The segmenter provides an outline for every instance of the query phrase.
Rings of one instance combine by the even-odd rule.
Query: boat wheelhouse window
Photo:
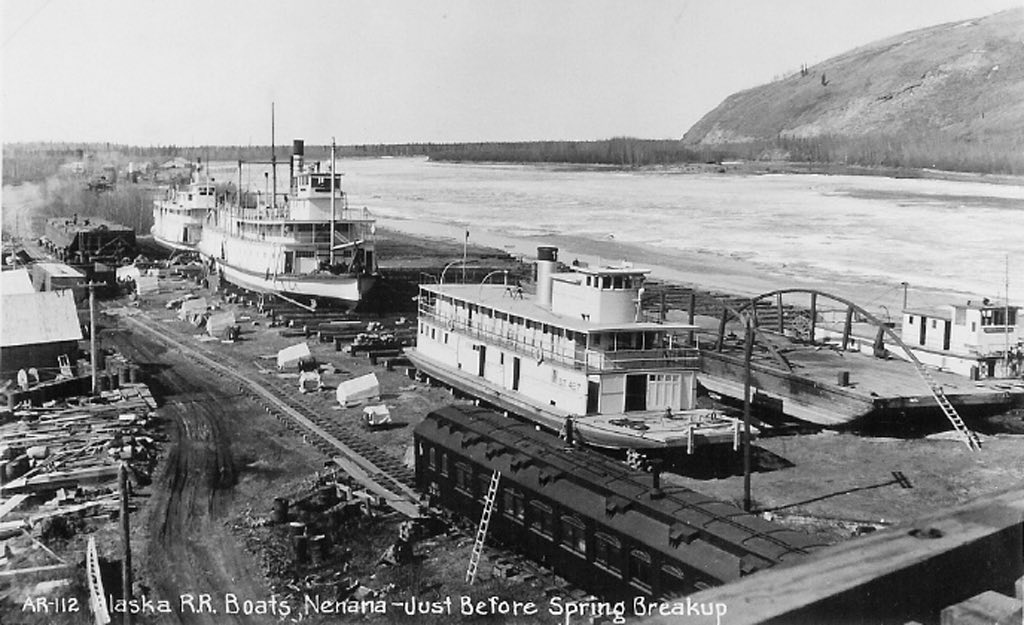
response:
[[[580,519],[567,515],[561,516],[560,537],[560,544],[571,551],[584,556],[586,555],[586,528],[584,523]]]
[[[651,587],[652,570],[651,563],[651,558],[649,554],[640,550],[632,550],[629,554],[629,581],[641,588],[649,591]]]
[[[592,278],[591,276],[587,276],[586,279],[586,286],[591,287],[589,286],[593,286],[592,282]]]
[[[613,281],[612,288],[619,289],[623,288],[623,280],[622,276],[614,276]]]
[[[601,288],[602,288],[606,289],[611,288],[611,277],[609,276],[601,276]]]
[[[520,524],[525,523],[525,505],[523,493],[513,488],[504,488],[502,498],[502,511],[505,516]]]
[[[594,560],[597,565],[615,574],[616,576],[621,577],[621,573],[620,566],[622,549],[620,540],[605,533],[596,533],[594,539]]]
[[[443,339],[445,344],[448,344],[449,340],[449,333],[445,331]]]
[[[435,447],[431,446],[429,449],[429,467],[433,470],[437,470],[437,451]]]
[[[554,517],[551,506],[538,501],[532,501],[530,504],[530,516],[529,523],[531,530],[549,539],[553,539],[554,535]]]
[[[459,461],[455,466],[455,489],[467,495],[472,495],[472,468],[467,464]]]
[[[449,475],[449,458],[446,452],[442,451],[440,459],[441,460],[440,467],[440,471],[442,475],[447,476]]]
[[[981,326],[987,326],[1016,325],[1016,309],[1011,309],[1000,308],[996,309],[985,309],[981,310]]]
[[[908,320],[909,325],[914,325],[915,321],[915,319],[914,315],[910,315],[909,318],[909,322]]]
[[[435,340],[436,338],[436,330],[435,328],[431,328],[430,335],[431,340]]]

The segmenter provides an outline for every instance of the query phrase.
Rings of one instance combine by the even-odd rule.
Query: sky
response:
[[[106,141],[136,145],[200,145],[269,144],[271,102],[275,105],[278,143],[300,137],[319,144],[334,138],[339,144],[543,140],[591,140],[622,136],[675,139],[728,96],[868,43],[909,30],[976,17],[1024,5],[1024,0],[69,0],[0,0],[3,45],[0,54],[0,135],[3,141]]]

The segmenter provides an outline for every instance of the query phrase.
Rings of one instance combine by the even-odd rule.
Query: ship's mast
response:
[[[331,157],[331,169],[330,173],[331,179],[331,217],[329,239],[329,264],[333,267],[335,260],[334,250],[336,215],[335,209],[336,203],[336,180],[335,176],[336,160],[336,151],[335,138],[332,136]]]
[[[1009,373],[1011,360],[1009,346],[1009,339],[1011,330],[1010,326],[1009,309],[1009,262],[1007,253],[1005,260],[1004,305],[1004,373],[1006,378],[1010,377]]]
[[[273,186],[270,192],[270,209],[276,208],[276,162],[275,139],[274,104],[272,101],[272,108],[271,147],[272,151],[271,155],[272,177]]]

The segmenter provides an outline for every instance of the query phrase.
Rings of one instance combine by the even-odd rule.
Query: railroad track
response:
[[[134,317],[124,317],[129,324],[188,356],[220,377],[238,386],[239,391],[263,406],[266,412],[282,420],[286,426],[302,436],[311,445],[328,456],[340,456],[360,468],[371,481],[383,490],[412,505],[418,505],[419,497],[415,490],[415,475],[401,460],[385,452],[354,423],[347,421],[340,421],[321,414],[322,406],[314,406],[310,398],[300,395],[296,396],[290,386],[276,379],[268,385],[255,381],[246,376],[240,363],[224,355],[214,356],[188,343],[171,331],[158,327],[159,322],[148,316],[142,316],[148,323]]]

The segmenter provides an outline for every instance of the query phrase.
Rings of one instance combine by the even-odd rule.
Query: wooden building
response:
[[[44,378],[54,378],[59,368],[58,357],[67,356],[70,362],[76,362],[78,355],[78,343],[83,337],[77,314],[73,295],[70,290],[21,293],[3,293],[0,305],[0,379],[14,379],[21,369],[36,368]]]

